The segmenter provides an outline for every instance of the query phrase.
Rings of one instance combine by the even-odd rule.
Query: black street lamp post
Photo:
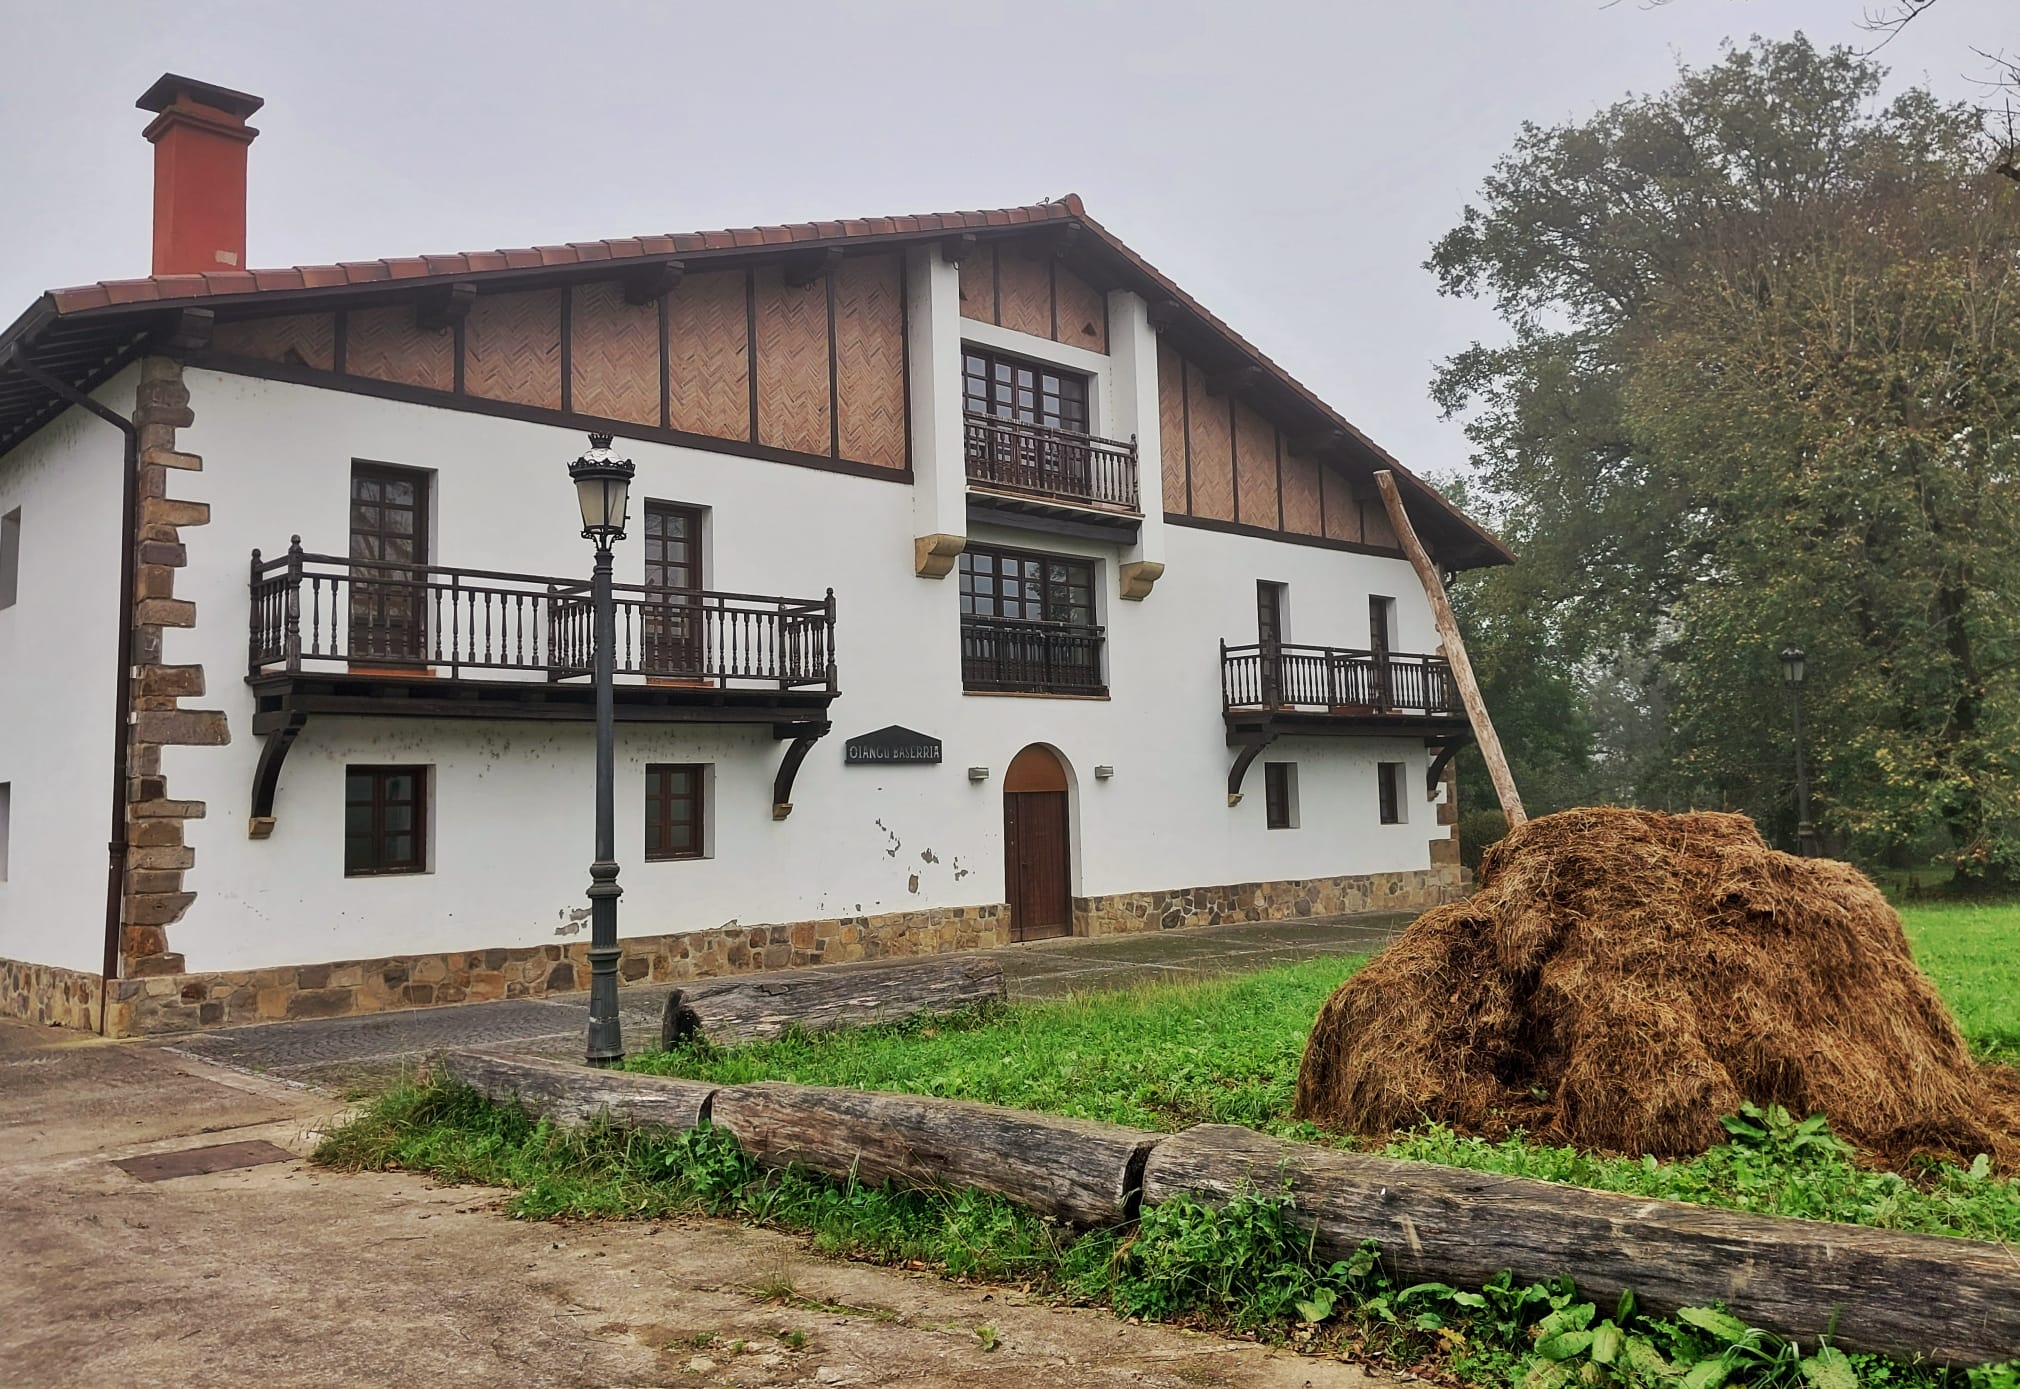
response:
[[[1791,691],[1795,753],[1795,772],[1798,819],[1797,836],[1799,854],[1813,857],[1815,850],[1815,830],[1811,819],[1809,790],[1806,766],[1802,715],[1801,692],[1805,674],[1805,655],[1801,649],[1790,645],[1779,653],[1785,680]]]
[[[612,435],[591,433],[590,449],[568,467],[577,489],[585,537],[596,545],[592,590],[593,624],[593,663],[596,705],[596,802],[595,857],[590,868],[591,944],[588,954],[591,971],[586,1062],[593,1066],[615,1066],[624,1058],[616,985],[621,951],[617,932],[618,866],[614,858],[614,689],[615,615],[612,588],[613,544],[625,536],[629,486],[636,466],[612,451]]]

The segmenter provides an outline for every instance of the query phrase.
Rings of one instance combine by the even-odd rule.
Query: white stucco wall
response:
[[[1267,757],[1299,762],[1300,829],[1266,830],[1261,767],[1252,768],[1243,804],[1228,808],[1216,643],[1254,641],[1256,579],[1289,583],[1291,638],[1304,642],[1365,645],[1369,592],[1399,598],[1399,650],[1432,650],[1436,636],[1404,562],[1185,527],[1164,528],[1166,574],[1146,602],[1121,602],[1115,591],[1120,547],[1006,531],[972,536],[1098,559],[1112,698],[1105,701],[968,696],[960,690],[957,577],[928,581],[913,574],[914,496],[908,485],[626,439],[637,468],[633,517],[647,498],[709,506],[710,588],[811,597],[836,589],[841,683],[833,734],[814,747],[798,777],[789,820],[770,819],[771,778],[783,749],[764,728],[619,725],[617,810],[626,935],[1003,901],[1001,774],[1027,743],[1050,743],[1068,760],[1074,780],[1075,894],[1424,868],[1436,828],[1422,796],[1422,742],[1340,738],[1283,739]],[[435,563],[560,575],[589,570],[564,466],[585,444],[574,431],[194,370],[188,380],[197,423],[181,437],[205,468],[174,479],[179,493],[211,503],[212,524],[193,532],[177,593],[198,603],[197,629],[168,633],[165,660],[206,665],[210,696],[186,704],[227,709],[233,736],[228,748],[169,748],[163,756],[172,796],[207,801],[209,816],[187,826],[197,902],[169,938],[196,971],[576,938],[590,852],[591,726],[396,718],[311,718],[285,766],[270,840],[246,838],[249,789],[258,750],[244,681],[248,550],[279,554],[296,531],[310,551],[345,551],[350,461],[356,457],[435,471]],[[344,765],[414,761],[434,766],[431,872],[404,877],[344,878],[341,831]],[[651,761],[713,762],[712,857],[696,863],[643,861],[643,764]],[[944,739],[939,767],[844,767],[843,740],[896,722]],[[1408,824],[1377,824],[1376,761],[1409,763]],[[642,547],[635,535],[619,549],[619,581],[642,579]]]
[[[102,968],[111,781],[123,437],[118,429],[74,407],[0,460],[0,515],[21,508],[18,601],[0,612],[0,781],[10,785],[7,881],[0,883],[0,956],[93,973]],[[136,371],[129,370],[98,391],[96,397],[123,415],[131,412]]]

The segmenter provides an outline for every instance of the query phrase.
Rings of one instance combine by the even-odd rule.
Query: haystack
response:
[[[1300,1067],[1296,1114],[1330,1129],[1377,1137],[1433,1120],[1491,1138],[1519,1128],[1540,1139],[1599,1150],[1674,1156],[1698,1153],[1726,1138],[1719,1120],[1746,1101],[1781,1104],[1798,1117],[1824,1112],[1839,1135],[1896,1164],[1923,1153],[1965,1162],[1984,1151],[2004,1170],[2020,1166],[2020,1086],[2013,1071],[1977,1066],[1933,986],[1915,967],[1899,920],[1877,889],[1851,866],[1771,851],[1745,816],[1711,813],[1673,815],[1610,808],[1572,810],[1520,824],[1486,854],[1473,897],[1426,913],[1324,1005]]]

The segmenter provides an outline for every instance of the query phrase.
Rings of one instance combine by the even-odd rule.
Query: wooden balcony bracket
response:
[[[823,722],[814,724],[780,724],[773,727],[773,737],[779,740],[791,740],[774,779],[772,817],[775,821],[787,818],[793,810],[792,789],[801,765],[814,744],[831,730],[831,723]]]
[[[1242,799],[1242,786],[1250,765],[1279,735],[1273,731],[1264,730],[1238,735],[1230,734],[1230,741],[1239,749],[1230,770],[1227,787],[1227,803],[1229,807],[1238,806]]]
[[[307,721],[308,715],[305,711],[291,710],[285,713],[284,719],[268,731],[254,772],[248,833],[250,839],[269,838],[276,822],[274,806],[279,776],[289,751]]]
[[[1469,741],[1469,737],[1461,736],[1440,742],[1427,742],[1427,747],[1435,749],[1435,753],[1427,768],[1426,783],[1427,799],[1434,798],[1444,771],[1461,748]]]

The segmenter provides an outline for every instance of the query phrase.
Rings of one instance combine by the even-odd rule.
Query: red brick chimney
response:
[[[263,98],[166,73],[137,100],[137,108],[158,113],[143,134],[155,147],[152,274],[165,275],[244,269],[246,245],[247,148],[258,133],[245,120],[263,106]]]

